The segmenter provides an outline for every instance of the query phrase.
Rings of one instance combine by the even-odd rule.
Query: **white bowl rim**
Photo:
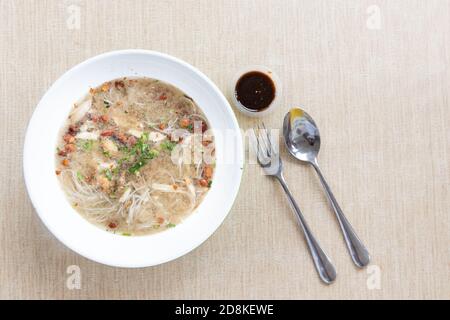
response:
[[[90,260],[109,266],[127,268],[137,268],[154,266],[174,260],[188,253],[198,247],[210,237],[220,226],[228,215],[232,207],[237,196],[242,178],[243,165],[244,161],[244,152],[241,133],[236,117],[228,101],[220,90],[209,78],[196,68],[184,61],[167,54],[156,51],[141,49],[128,49],[106,52],[90,58],[76,65],[67,71],[54,82],[42,97],[34,110],[27,127],[24,141],[23,158],[23,171],[26,189],[37,214],[48,230],[60,241],[67,247],[73,251]],[[32,158],[28,151],[31,138],[30,133],[31,129],[35,126],[35,119],[40,107],[53,90],[74,72],[83,67],[98,60],[116,55],[126,55],[128,54],[136,54],[151,55],[171,61],[178,64],[192,72],[203,80],[217,96],[228,112],[228,114],[238,135],[236,142],[237,160],[235,167],[239,166],[241,168],[237,171],[237,182],[227,192],[231,200],[224,209],[224,213],[208,233],[192,242],[190,246],[178,251],[171,256],[161,259],[157,259],[149,263],[132,263],[125,261],[112,261],[104,259],[82,250],[75,244],[69,241],[47,221],[44,213],[41,208],[40,201],[35,195],[30,177],[30,164]],[[134,239],[143,237],[129,237]],[[170,230],[161,233],[172,232]],[[102,232],[99,228],[92,226]]]

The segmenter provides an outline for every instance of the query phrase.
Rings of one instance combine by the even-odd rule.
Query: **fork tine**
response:
[[[266,135],[265,129],[263,129],[258,123],[258,134],[259,138],[258,141],[261,140],[262,140],[263,143],[265,148],[265,152],[264,152],[266,156],[270,158],[271,156],[271,150],[269,146],[269,143],[271,142],[266,142],[267,138],[267,133]]]
[[[253,145],[254,150],[258,157],[259,149],[259,140],[258,140],[256,132],[254,128],[252,128],[252,132],[255,140],[256,140],[256,147],[255,144],[253,142],[255,142],[255,141],[252,141],[252,145]]]
[[[256,132],[255,129],[252,129],[253,135],[255,140],[256,140],[256,146],[254,143],[255,141],[253,141],[252,140],[252,145],[256,155],[258,162],[260,162],[260,156],[261,151],[260,142],[259,140]]]
[[[268,142],[271,152],[271,153],[276,154],[278,153],[275,150],[273,146],[271,137],[268,130],[267,130],[264,122],[262,122],[262,125],[264,129],[265,133],[267,137]]]

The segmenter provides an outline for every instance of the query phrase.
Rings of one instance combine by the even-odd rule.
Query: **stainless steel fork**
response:
[[[262,127],[258,125],[258,136],[254,130],[253,132],[256,139],[256,149],[257,161],[264,170],[267,175],[275,177],[280,182],[293,210],[296,214],[298,222],[306,240],[310,252],[316,269],[323,282],[330,284],[336,279],[336,271],[330,259],[322,249],[313,235],[299,207],[293,197],[287,185],[283,176],[283,168],[282,161],[272,141],[268,131],[263,122]]]

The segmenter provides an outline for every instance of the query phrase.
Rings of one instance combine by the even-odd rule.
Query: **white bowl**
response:
[[[231,208],[237,194],[242,176],[243,152],[241,133],[236,118],[226,99],[212,81],[199,71],[185,62],[165,54],[142,50],[127,50],[107,53],[94,57],[74,67],[57,80],[40,101],[33,114],[27,130],[24,147],[24,177],[30,198],[39,216],[50,231],[69,248],[89,259],[108,265],[122,267],[144,267],[160,264],[177,258],[191,251],[205,241],[221,224]],[[213,185],[205,198],[195,212],[174,228],[153,235],[132,237],[126,237],[103,231],[86,220],[72,208],[61,189],[55,173],[55,155],[57,136],[74,103],[88,92],[90,87],[95,87],[104,82],[124,76],[144,76],[159,79],[176,86],[193,98],[205,114],[214,130],[233,132],[234,136],[232,143],[227,138],[227,144],[221,139],[216,140],[216,152],[217,160]]]

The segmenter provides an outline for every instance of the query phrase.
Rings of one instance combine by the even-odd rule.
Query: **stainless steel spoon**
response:
[[[283,134],[286,146],[289,152],[296,158],[302,161],[310,164],[314,167],[325,190],[328,199],[334,211],[342,231],[349,252],[355,264],[361,268],[367,266],[370,261],[370,256],[367,250],[357,235],[342,211],[330,188],[321,172],[317,161],[317,157],[320,147],[320,133],[314,121],[306,112],[299,108],[294,108],[287,113],[284,119],[283,130]]]

